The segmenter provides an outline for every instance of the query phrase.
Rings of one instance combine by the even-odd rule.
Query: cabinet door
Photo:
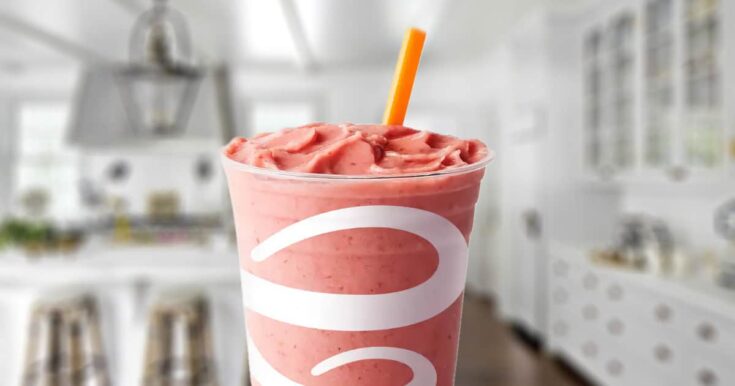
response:
[[[585,87],[585,117],[584,122],[586,130],[585,153],[585,161],[587,165],[587,169],[593,172],[600,172],[607,162],[603,154],[604,145],[603,140],[603,91],[605,87],[603,80],[603,54],[602,50],[603,38],[603,30],[596,28],[589,31],[585,39],[584,47]]]
[[[643,146],[643,164],[646,169],[668,168],[675,163],[675,134],[677,127],[675,95],[676,60],[675,27],[674,21],[675,7],[674,0],[648,0],[644,8],[644,60],[645,64],[644,77],[644,117],[642,138]]]
[[[630,170],[635,165],[634,142],[634,136],[635,125],[634,112],[636,99],[635,86],[635,64],[637,53],[635,48],[636,16],[633,12],[626,11],[613,19],[609,27],[610,39],[610,73],[611,79],[610,83],[612,92],[611,99],[608,103],[610,110],[609,137],[610,162],[617,172]]]
[[[728,47],[728,38],[735,35],[727,22],[735,17],[735,4],[722,0],[642,0],[639,7],[627,6],[607,10],[603,19],[587,28],[583,48],[585,148],[587,169],[604,179],[621,174],[651,175],[646,170],[662,173],[675,180],[681,180],[694,173],[705,176],[714,175],[735,159],[735,134],[726,126],[735,119],[735,114],[726,112],[735,108],[735,95],[723,85],[731,83],[726,72],[735,60],[735,51]]]
[[[563,353],[586,373],[591,374],[604,385],[688,385],[679,381],[678,367],[680,358],[669,354],[676,350],[661,344],[668,338],[661,332],[640,321],[646,301],[640,302],[638,290],[610,277],[603,269],[593,268],[583,263],[555,258],[550,267],[550,277],[552,281],[550,301],[551,305],[551,339],[553,349]],[[667,355],[668,366],[658,365],[655,358],[656,351],[670,350],[659,355]]]
[[[586,155],[585,160],[588,170],[604,179],[632,170],[636,164],[635,145],[636,75],[636,64],[638,60],[638,52],[636,48],[636,39],[638,20],[633,8],[618,11],[595,27],[589,29],[585,38],[583,51],[585,79],[585,101]]]
[[[684,112],[682,142],[684,161],[686,165],[694,169],[711,169],[721,166],[725,157],[725,131],[723,115],[723,43],[722,0],[683,0],[682,15],[683,80],[684,100]]]
[[[685,343],[686,351],[686,361],[684,378],[691,384],[698,385],[735,385],[735,370],[732,365],[735,361],[735,319],[731,317],[725,317],[723,313],[712,310],[709,306],[682,302],[673,302],[674,309],[678,316],[674,321],[678,333]]]

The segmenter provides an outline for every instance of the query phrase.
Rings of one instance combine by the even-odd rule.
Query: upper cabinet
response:
[[[674,92],[676,71],[675,58],[675,44],[674,7],[673,0],[648,1],[644,9],[646,26],[643,39],[645,60],[644,75],[644,118],[642,131],[643,167],[666,169],[670,168],[675,164],[674,129],[677,123],[676,114],[677,110]]]
[[[623,10],[591,26],[585,35],[583,54],[585,104],[584,109],[584,122],[587,134],[585,141],[586,147],[585,158],[589,171],[601,178],[608,179],[616,175],[628,172],[635,167],[635,134],[636,110],[639,97],[636,92],[636,70],[639,59],[639,53],[636,47],[638,16],[635,12]]]
[[[603,119],[602,115],[604,107],[602,91],[606,88],[603,85],[603,78],[602,73],[604,68],[602,54],[602,33],[599,29],[589,33],[586,38],[584,53],[585,93],[584,97],[585,103],[585,118],[584,122],[587,132],[585,144],[586,148],[585,155],[585,160],[590,169],[600,171],[604,169],[607,162],[607,156],[603,154],[603,132],[608,131],[603,129]]]
[[[636,14],[624,12],[613,19],[612,24],[608,27],[610,63],[610,94],[608,102],[611,112],[609,126],[611,130],[609,134],[612,147],[611,163],[616,168],[622,171],[630,170],[634,163],[634,142],[635,130],[634,104],[637,100],[635,90],[635,69],[634,65],[636,60],[635,39],[635,28],[637,24]]]
[[[586,37],[584,45],[585,89],[585,123],[588,135],[586,141],[587,148],[586,158],[591,171],[606,179],[621,171],[629,170],[633,166],[634,144],[635,73],[634,66],[636,55],[634,36],[635,28],[635,14],[625,13],[613,19],[610,24],[594,27]]]
[[[623,181],[634,178],[684,180],[697,176],[718,176],[735,157],[732,131],[727,128],[726,102],[733,91],[723,86],[725,78],[724,70],[735,65],[727,65],[725,24],[726,6],[724,0],[641,0],[624,2],[619,6],[599,11],[585,27],[582,50],[584,97],[585,169],[596,179]],[[603,8],[609,2],[601,2]]]
[[[721,165],[726,157],[725,134],[723,111],[723,82],[722,71],[725,66],[723,62],[722,28],[723,24],[721,18],[722,10],[720,0],[685,0],[683,12],[683,55],[682,59],[683,69],[684,116],[683,122],[684,162],[689,166],[699,168],[713,168]]]

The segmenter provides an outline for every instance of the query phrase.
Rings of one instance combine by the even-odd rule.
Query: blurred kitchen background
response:
[[[0,5],[0,385],[247,385],[239,280],[230,209],[216,151],[230,138],[316,121],[368,123],[380,121],[404,29],[414,24],[429,31],[406,125],[485,140],[497,153],[497,160],[489,167],[476,217],[457,386],[502,385],[735,385],[735,142],[735,2],[722,0],[268,0],[4,0]]]

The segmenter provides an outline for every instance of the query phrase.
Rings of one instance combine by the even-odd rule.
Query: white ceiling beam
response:
[[[100,53],[79,44],[63,38],[38,26],[13,16],[0,12],[0,28],[4,28],[36,41],[58,52],[84,62],[106,62],[110,60]]]
[[[294,0],[280,0],[281,9],[289,31],[291,39],[294,45],[300,67],[305,70],[313,70],[316,66],[315,56],[306,38],[306,31],[302,20],[297,8]]]

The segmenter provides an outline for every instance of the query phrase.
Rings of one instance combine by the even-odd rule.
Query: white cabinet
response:
[[[726,89],[723,85],[723,71],[728,68],[723,56],[723,44],[726,38],[724,34],[726,25],[723,19],[722,14],[727,2],[715,0],[686,0],[682,5],[683,19],[682,60],[683,72],[681,88],[683,96],[682,142],[683,164],[693,168],[713,168],[723,164],[725,156],[725,121],[723,115],[723,94]]]
[[[543,340],[547,334],[547,299],[548,288],[545,278],[548,263],[546,246],[549,240],[563,239],[568,242],[600,240],[611,232],[609,222],[619,206],[603,189],[581,191],[576,179],[579,175],[582,139],[577,133],[580,123],[576,115],[582,103],[578,99],[582,84],[579,74],[585,71],[577,59],[575,41],[580,38],[579,27],[580,19],[575,16],[540,13],[520,22],[495,56],[493,70],[500,81],[495,85],[501,143],[498,150],[500,171],[501,229],[502,252],[498,261],[498,304],[502,316]],[[627,32],[630,28],[630,19],[620,19],[616,25],[621,34],[614,56],[623,61],[630,60]],[[600,144],[600,159],[623,159],[624,148],[610,153],[601,137],[588,140]],[[601,42],[591,42],[590,50],[600,50],[599,58],[590,59],[605,62],[610,47]],[[587,70],[591,77],[598,77],[595,63],[591,63]],[[622,80],[630,70],[628,63],[616,76]],[[604,138],[614,138],[618,134],[608,131]],[[622,88],[616,92],[622,95],[631,93]],[[619,143],[628,143],[624,136]]]
[[[605,8],[597,11],[589,20],[583,29],[582,65],[583,71],[583,109],[585,133],[585,157],[586,171],[598,178],[606,180],[618,175],[629,173],[635,166],[635,142],[636,114],[638,110],[640,96],[637,90],[637,76],[641,61],[638,40],[640,32],[640,15],[636,11],[635,2],[625,1],[616,3],[613,8]]]
[[[640,0],[617,2],[603,2],[591,11],[589,21],[582,27],[583,99],[585,172],[594,179],[624,181],[640,179],[651,180],[683,180],[693,177],[712,178],[732,169],[735,159],[735,131],[731,127],[735,121],[728,114],[735,101],[735,89],[724,87],[729,77],[727,70],[735,65],[731,53],[735,34],[731,21],[735,15],[735,3],[721,0]]]
[[[670,167],[675,164],[674,144],[675,140],[672,128],[676,126],[676,120],[675,78],[678,74],[675,58],[676,51],[678,47],[675,43],[677,39],[674,16],[674,0],[649,1],[644,10],[646,26],[644,32],[643,40],[645,57],[644,80],[645,85],[643,103],[645,110],[642,131],[642,162],[644,168],[661,169]]]
[[[706,297],[681,284],[642,274],[622,272],[590,265],[578,256],[572,257],[554,254],[549,271],[550,294],[549,349],[564,356],[583,372],[603,385],[645,386],[656,385],[735,385],[735,369],[732,365],[735,360],[735,304],[708,302]]]
[[[207,299],[211,330],[212,358],[215,362],[215,377],[221,385],[241,385],[247,372],[245,360],[245,337],[242,302],[236,253],[232,250],[220,251],[188,245],[163,247],[114,247],[105,244],[95,248],[83,249],[73,255],[39,257],[34,261],[12,251],[0,253],[0,354],[0,385],[20,385],[24,375],[28,352],[32,346],[29,342],[29,323],[34,304],[49,297],[54,298],[64,294],[90,293],[98,306],[102,339],[101,348],[106,357],[113,384],[119,386],[140,385],[145,367],[151,309],[161,299],[170,294],[197,293]]]
[[[500,270],[499,302],[502,316],[537,338],[543,338],[545,331],[546,256],[544,252],[544,236],[542,231],[544,196],[544,174],[549,172],[545,161],[545,152],[549,147],[549,135],[547,93],[551,86],[547,64],[552,61],[544,48],[554,41],[552,24],[546,15],[539,15],[520,23],[510,36],[502,52],[502,64],[498,66],[506,73],[502,77],[507,83],[507,87],[499,97],[501,138],[500,152],[503,156],[499,163],[501,179],[500,183],[502,258],[499,264]]]

